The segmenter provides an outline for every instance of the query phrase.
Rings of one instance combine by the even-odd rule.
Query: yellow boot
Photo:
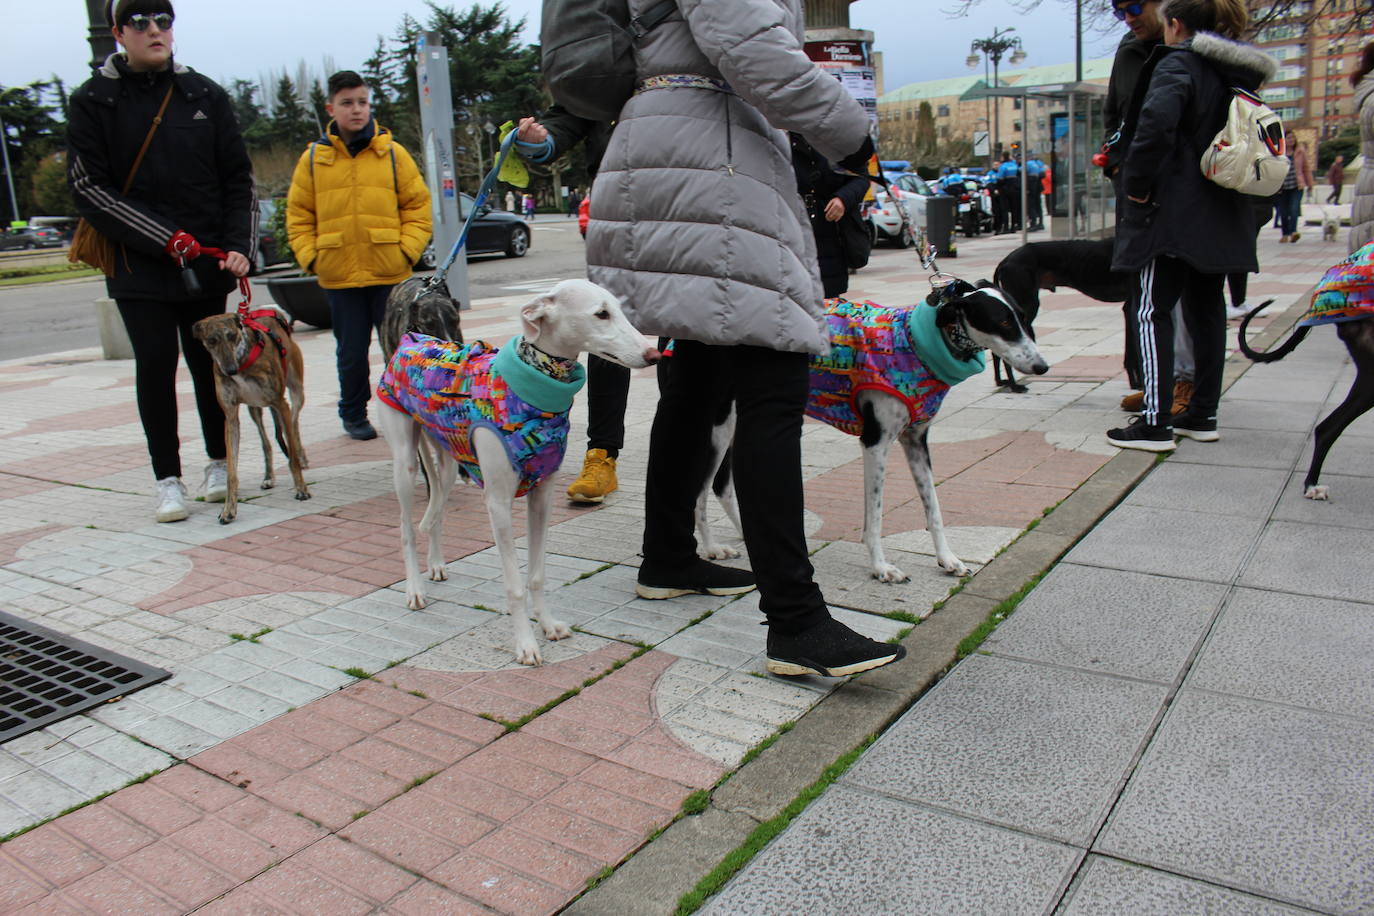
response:
[[[574,501],[584,503],[601,503],[607,495],[618,489],[616,474],[616,459],[609,456],[605,449],[591,449],[586,454],[583,468],[579,476],[568,489],[567,494]]]

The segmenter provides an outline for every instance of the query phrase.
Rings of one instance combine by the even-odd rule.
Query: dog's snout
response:
[[[1047,363],[1041,359],[1032,364],[1030,371],[1035,375],[1044,375],[1049,371],[1049,367]]]
[[[651,346],[645,348],[643,352],[643,357],[647,364],[653,365],[661,360],[662,355],[657,348]]]

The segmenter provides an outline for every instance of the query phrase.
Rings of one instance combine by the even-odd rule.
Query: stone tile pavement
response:
[[[342,438],[333,409],[332,344],[326,331],[302,330],[308,397],[302,420],[313,500],[300,504],[284,489],[249,493],[233,525],[217,525],[217,507],[198,502],[179,525],[151,523],[151,482],[133,400],[132,366],[83,351],[0,364],[0,598],[5,610],[173,672],[171,680],[0,746],[0,835],[18,833],[0,849],[0,911],[557,912],[672,821],[693,793],[713,788],[776,730],[842,707],[868,688],[765,675],[756,597],[645,602],[633,593],[654,382],[647,370],[633,380],[619,492],[601,508],[556,507],[550,539],[550,604],[578,630],[573,639],[543,646],[547,664],[534,670],[512,664],[497,561],[477,490],[457,491],[445,523],[449,581],[431,584],[425,611],[406,610],[387,446]],[[1014,861],[1040,898],[1077,867],[1101,896],[1178,879],[1155,870],[1132,886],[1111,856],[1155,838],[1122,816],[1114,853],[1079,854],[1105,814],[1103,794],[1132,756],[1111,739],[1154,724],[1171,682],[1228,586],[1263,594],[1290,588],[1297,564],[1266,526],[1264,488],[1281,488],[1303,448],[1314,401],[1256,390],[1214,456],[1231,456],[1248,470],[1233,472],[1183,449],[1121,511],[1172,524],[1180,535],[1136,563],[1136,586],[1167,597],[1132,617],[1147,652],[1104,630],[1080,661],[1039,662],[1031,648],[969,660],[926,701],[949,699],[918,741],[923,702],[804,821],[851,795],[862,799],[868,830],[884,831],[892,810],[913,811],[935,840],[921,853],[937,872],[951,849]],[[1101,434],[1120,420],[1120,308],[1065,292],[1045,297],[1036,332],[1053,369],[1021,396],[996,392],[983,376],[954,389],[930,435],[951,543],[973,570],[981,569],[1113,458]],[[809,422],[803,435],[808,517],[817,574],[838,617],[878,639],[939,629],[939,606],[959,583],[937,570],[913,483],[896,470],[888,480],[885,547],[913,581],[886,587],[868,577],[860,543],[862,462],[850,437]],[[1251,297],[1277,295],[1287,305],[1335,258],[1333,247],[1266,245]],[[900,303],[925,295],[926,279],[910,252],[880,251],[854,282],[851,296]],[[1042,587],[1105,589],[1130,608],[1131,587],[1091,582],[1126,540],[1090,538]],[[1013,238],[969,240],[945,267],[971,279],[989,275]],[[464,318],[472,332],[496,339],[514,331],[514,297],[479,302]],[[1360,468],[1333,455],[1331,479],[1352,501],[1331,506],[1359,525]],[[1006,715],[1016,722],[1020,745],[1010,759],[980,736]],[[1192,721],[1177,715],[1180,735],[1229,713],[1206,705],[1218,688],[1201,686]],[[1322,536],[1304,506],[1280,502],[1281,524]],[[1063,640],[1052,621],[1036,636],[1030,604],[1015,617],[1033,644]],[[1335,628],[1351,585],[1337,573],[1325,588]],[[960,699],[952,686],[992,671],[985,698]],[[196,493],[200,451],[186,434],[186,478]],[[182,379],[183,430],[196,429],[188,379]],[[1076,740],[1095,749],[1064,763],[1055,749]],[[1179,778],[1164,765],[1140,805]],[[1351,716],[1336,687],[1320,716]],[[976,879],[964,911],[999,889]],[[563,484],[575,473],[583,403]],[[1061,728],[1057,740],[1036,748],[1043,723]],[[242,461],[250,480],[257,446],[246,444]],[[1090,633],[1098,619],[1085,610],[1072,619]],[[717,516],[717,533],[738,546],[738,536]]]

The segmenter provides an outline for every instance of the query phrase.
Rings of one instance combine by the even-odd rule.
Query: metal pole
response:
[[[92,52],[91,68],[95,70],[101,67],[109,55],[116,51],[116,43],[110,28],[105,21],[106,0],[86,0],[89,27],[88,39]]]
[[[993,144],[992,149],[994,158],[998,152],[999,134],[998,123],[1000,119],[1000,97],[994,96],[993,106],[992,139]],[[994,54],[992,59],[993,69],[993,89],[997,87],[1000,82],[998,74],[998,67],[1000,60],[1000,54]]]
[[[1075,20],[1076,76],[1076,82],[1082,83],[1083,79],[1083,58],[1082,35],[1082,0],[1076,0],[1075,7]]]
[[[1070,92],[1068,99],[1068,126],[1066,166],[1068,181],[1067,185],[1068,203],[1067,210],[1070,223],[1069,238],[1079,238],[1076,207],[1075,169],[1076,165],[1076,130],[1075,93]]]
[[[19,220],[19,214],[8,148],[8,131],[2,119],[0,119],[0,151],[3,151],[3,161],[7,180],[12,216],[12,220]]]
[[[1021,143],[1019,154],[1019,168],[1021,205],[1020,209],[1021,219],[1021,241],[1024,246],[1028,241],[1028,198],[1027,177],[1025,167],[1027,143],[1026,139],[1029,135],[1027,109],[1028,96],[1022,95],[1023,124],[1022,133],[1023,139]]]
[[[464,214],[460,213],[455,159],[454,122],[447,51],[438,32],[426,32],[417,39],[417,77],[420,90],[420,107],[424,166],[430,191],[433,220],[433,245],[437,263],[442,263],[458,240]],[[459,256],[446,276],[450,293],[463,309],[471,308],[466,256]]]
[[[992,131],[991,100],[991,95],[985,95],[985,119],[987,130]],[[984,53],[985,71],[985,90],[992,88],[988,83],[988,76],[989,58],[986,52]],[[989,139],[988,156],[988,167],[990,171],[994,164],[993,147]]]

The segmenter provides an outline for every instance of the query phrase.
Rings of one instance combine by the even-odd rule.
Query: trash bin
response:
[[[957,202],[954,197],[946,195],[937,195],[926,198],[926,232],[929,243],[934,246],[937,257],[957,257],[957,248],[954,240],[957,214]]]

